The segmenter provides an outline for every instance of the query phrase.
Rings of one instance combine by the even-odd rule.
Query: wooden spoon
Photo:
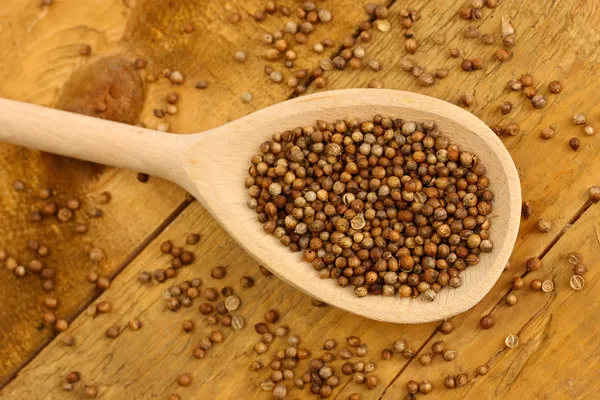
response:
[[[258,261],[287,283],[324,302],[371,319],[400,323],[419,323],[447,318],[471,308],[490,290],[504,269],[516,240],[520,219],[521,197],[519,179],[514,163],[501,141],[484,123],[467,111],[443,101],[418,94],[392,90],[350,89],[325,92],[298,98],[271,106],[217,128],[198,134],[174,135],[18,102],[0,99],[0,140],[35,149],[159,176],[179,184],[198,199],[238,243]],[[330,121],[351,116],[361,119],[371,118],[376,114],[416,121],[434,121],[452,142],[474,153],[486,167],[491,189],[495,194],[490,236],[494,244],[493,253],[481,255],[480,263],[462,272],[462,286],[457,289],[444,288],[433,303],[421,297],[414,299],[378,296],[356,297],[351,288],[339,288],[333,279],[320,279],[309,263],[302,260],[300,253],[292,253],[274,238],[265,234],[255,212],[247,207],[247,190],[244,185],[252,155],[257,154],[260,143],[271,138],[272,134],[320,120]]]

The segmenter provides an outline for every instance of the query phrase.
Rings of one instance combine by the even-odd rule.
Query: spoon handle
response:
[[[172,180],[176,178],[181,171],[181,167],[178,161],[187,144],[186,135],[173,135],[124,124],[62,111],[21,102],[0,98],[0,141],[61,155],[163,177]]]

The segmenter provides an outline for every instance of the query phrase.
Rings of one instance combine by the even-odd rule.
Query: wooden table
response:
[[[134,172],[111,169],[0,144],[0,247],[24,264],[35,258],[26,240],[37,239],[52,251],[41,260],[56,271],[57,316],[71,322],[68,331],[59,335],[43,321],[45,292],[38,276],[16,277],[5,268],[0,269],[0,365],[1,397],[15,399],[82,398],[85,385],[97,386],[100,398],[169,398],[173,392],[186,399],[270,398],[258,387],[270,371],[250,372],[249,365],[256,358],[267,362],[277,350],[287,347],[284,339],[276,339],[266,354],[257,357],[251,348],[260,339],[252,327],[269,308],[276,308],[293,333],[301,337],[301,345],[319,356],[324,338],[332,337],[341,343],[354,334],[370,347],[365,359],[375,361],[380,384],[371,392],[343,377],[333,397],[344,399],[352,392],[361,392],[364,399],[403,399],[407,380],[430,380],[435,388],[428,398],[487,399],[533,399],[598,398],[600,353],[597,339],[600,328],[600,286],[596,282],[600,241],[600,208],[588,200],[587,188],[600,182],[600,147],[596,136],[587,137],[571,120],[574,113],[586,113],[590,125],[600,128],[598,100],[600,11],[595,1],[537,1],[502,0],[497,10],[484,9],[479,21],[464,21],[457,14],[463,3],[450,0],[390,2],[390,32],[371,30],[372,40],[364,45],[367,57],[379,60],[384,67],[378,73],[367,68],[326,71],[324,90],[309,82],[307,92],[366,86],[377,80],[383,87],[415,91],[456,103],[467,92],[475,97],[470,110],[490,125],[519,123],[520,134],[502,138],[521,174],[523,197],[533,205],[533,217],[523,221],[510,266],[489,294],[473,309],[452,319],[454,331],[446,336],[437,331],[438,323],[410,326],[376,323],[327,307],[314,307],[309,298],[275,279],[261,275],[255,262],[226,235],[204,209],[176,186],[152,177],[145,183],[138,182]],[[259,24],[249,16],[265,5],[256,0],[194,2],[185,0],[56,0],[52,6],[39,6],[39,0],[4,0],[0,7],[0,96],[155,127],[162,121],[153,116],[153,108],[165,107],[164,96],[174,88],[164,79],[148,84],[148,74],[159,76],[163,68],[179,69],[186,75],[177,116],[167,116],[171,132],[185,133],[207,129],[296,95],[286,84],[271,83],[263,71],[261,33],[279,28],[286,19],[277,13]],[[197,342],[212,330],[195,306],[173,313],[166,309],[162,294],[171,284],[141,285],[137,280],[138,273],[168,266],[169,259],[160,253],[160,243],[168,239],[181,246],[190,231],[203,235],[199,245],[185,246],[197,255],[193,266],[182,269],[175,282],[200,276],[206,287],[232,286],[243,300],[239,313],[247,321],[245,330],[223,329],[227,340],[213,347],[202,361],[190,356]],[[297,48],[296,67],[315,68],[320,60],[338,54],[342,39],[358,33],[358,25],[367,18],[362,1],[334,0],[317,4],[332,11],[333,21],[317,26],[307,45]],[[426,88],[398,65],[405,54],[400,12],[403,6],[419,10],[421,17],[413,26],[421,45],[413,58],[429,71],[449,67],[450,77]],[[49,217],[38,223],[29,222],[30,212],[46,203],[37,194],[42,188],[51,188],[59,206],[76,197],[83,203],[73,218],[88,225],[88,234],[74,233],[74,220],[64,223]],[[501,64],[492,57],[501,44],[485,45],[462,34],[469,24],[499,37],[501,17],[513,22],[517,38],[511,59]],[[549,97],[546,108],[536,111],[522,94],[505,89],[507,80],[532,72],[538,92]],[[514,277],[524,275],[527,287],[531,279],[552,279],[556,287],[551,293],[520,290],[516,307],[507,307],[503,301]],[[571,268],[565,257],[571,251],[581,252],[589,269],[585,290],[576,293],[570,287]],[[459,352],[453,363],[437,359],[425,368],[416,361],[439,339]],[[385,362],[379,354],[397,338],[404,338],[416,355],[412,361],[397,356]],[[448,58],[448,49],[455,47],[467,58],[480,57],[487,61],[484,70],[468,73],[460,70],[460,60]],[[463,372],[469,373],[469,385],[453,390],[443,388],[443,378]],[[111,279],[111,286],[103,293],[85,279],[91,270]],[[65,375],[74,369],[82,374],[72,393],[62,391]],[[328,35],[337,44],[320,55],[310,50],[313,44]],[[531,256],[542,257],[544,268],[526,275],[525,262]],[[227,277],[219,282],[210,278],[211,267],[228,265]],[[549,233],[536,231],[536,219],[543,217],[553,222]],[[104,250],[105,259],[94,264],[87,255],[94,246]],[[564,89],[559,95],[548,94],[547,83],[558,78]],[[175,378],[186,371],[194,378],[190,387],[179,387]],[[512,332],[520,337],[518,348],[507,349],[503,339]],[[113,311],[102,315],[92,312],[99,301],[109,301]],[[481,330],[478,320],[490,313],[495,322],[491,330]],[[188,317],[197,323],[191,335],[181,332],[181,322]],[[556,124],[555,138],[541,141],[540,130]],[[514,102],[514,111],[503,117],[498,110],[502,101]],[[146,58],[150,65],[142,72],[131,67],[135,58]],[[257,281],[253,288],[241,288],[239,278],[250,275]],[[113,325],[124,329],[113,341],[103,335]],[[288,398],[308,398],[289,382]],[[244,65],[236,62],[232,55],[242,49],[249,55]],[[576,153],[567,146],[571,137],[578,137],[582,144]],[[125,327],[136,317],[144,324],[137,332]],[[26,192],[13,191],[14,180],[26,182]],[[90,56],[78,55],[82,43],[92,46]],[[239,24],[227,22],[234,11],[243,15]],[[490,373],[476,377],[474,371],[485,363]],[[110,204],[98,204],[102,192],[110,192]],[[200,78],[209,82],[205,91],[193,88]],[[244,91],[254,94],[249,105],[240,100]],[[193,22],[195,32],[182,32],[188,22]],[[75,338],[75,346],[64,345],[67,336]],[[279,1],[295,10],[294,1]],[[102,218],[89,216],[101,208]]]

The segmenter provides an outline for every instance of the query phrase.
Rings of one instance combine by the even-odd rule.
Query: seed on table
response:
[[[94,262],[98,262],[102,261],[105,257],[104,251],[101,248],[95,247],[90,250],[89,255],[89,259]]]
[[[552,223],[548,219],[542,218],[541,218],[537,221],[536,225],[537,229],[541,232],[542,232],[546,233],[550,231],[552,227]]]
[[[426,354],[422,354],[419,358],[419,363],[424,366],[430,365],[432,361],[433,357],[433,355],[429,353],[424,353]]]
[[[290,335],[292,336],[289,336],[287,341],[289,345],[296,347],[299,345],[299,341],[300,341],[299,337],[295,335]]]
[[[331,350],[337,347],[337,342],[333,339],[329,339],[325,341],[323,347],[324,350]]]
[[[110,282],[108,278],[104,277],[99,277],[97,281],[96,282],[96,287],[101,290],[105,290],[110,286]]]
[[[26,273],[27,271],[25,267],[21,265],[19,265],[13,271],[15,276],[19,277],[23,277]]]
[[[185,386],[189,386],[192,382],[192,378],[190,374],[188,373],[183,373],[177,377],[177,381],[179,385],[185,387]]]
[[[106,330],[105,335],[108,338],[114,339],[118,337],[120,334],[120,328],[117,326],[114,326],[110,327]]]
[[[580,275],[580,276],[584,275],[587,271],[588,270],[587,268],[584,264],[578,263],[580,264],[575,264],[572,269],[574,275]]]
[[[112,308],[111,304],[105,301],[100,301],[96,306],[96,308],[97,312],[102,313],[107,313],[111,311],[112,309]]]
[[[579,139],[575,138],[571,138],[569,141],[569,145],[572,150],[577,151],[580,145],[580,143]]]
[[[457,352],[456,350],[448,349],[443,352],[443,356],[444,360],[449,361],[450,361],[454,360],[457,356]]]
[[[542,281],[537,279],[535,279],[530,282],[530,288],[535,291],[538,291],[542,289]]]
[[[245,92],[241,95],[241,99],[243,103],[249,103],[252,101],[253,97],[252,93],[248,92]]]
[[[355,353],[358,357],[363,357],[367,354],[368,348],[367,344],[361,344],[356,348]]]
[[[422,381],[419,385],[419,392],[423,394],[429,394],[432,390],[433,389],[432,384],[428,381],[424,380],[426,381]]]
[[[206,288],[203,293],[204,297],[208,300],[211,301],[215,301],[217,300],[219,296],[218,291],[214,288]]]
[[[547,140],[551,139],[554,136],[555,132],[555,128],[554,126],[550,126],[545,128],[541,131],[540,136],[542,139]]]
[[[440,332],[447,335],[448,334],[452,332],[453,326],[451,322],[449,321],[444,321],[438,328]]]
[[[502,115],[505,115],[511,112],[512,111],[513,105],[512,103],[508,101],[505,101],[500,104],[500,110]]]
[[[140,329],[141,329],[142,325],[143,325],[141,321],[137,318],[134,318],[128,322],[128,326],[131,330],[136,331]]]
[[[460,98],[459,103],[465,105],[463,106],[469,107],[473,104],[474,98],[472,94],[468,93],[464,93]]]
[[[575,114],[572,118],[574,124],[579,125],[585,125],[586,123],[586,118],[584,114],[580,113],[579,114]]]
[[[412,38],[411,39],[407,39],[405,42],[405,48],[408,53],[413,54],[416,52],[419,46],[419,42],[416,39]]]
[[[469,381],[468,374],[466,373],[462,373],[456,376],[456,387],[462,387],[467,385]]]
[[[487,374],[489,370],[489,367],[486,365],[480,365],[477,369],[476,371],[478,375],[482,376]]]
[[[194,330],[194,325],[193,321],[189,320],[184,320],[182,323],[182,329],[183,331],[188,333]]]
[[[480,321],[480,327],[483,329],[490,329],[493,325],[493,319],[491,315],[489,314],[487,315],[482,317]]]
[[[427,73],[424,73],[419,76],[419,83],[423,86],[432,86],[435,82],[435,80],[432,75],[431,75]]]
[[[436,78],[441,79],[443,79],[447,77],[449,73],[448,69],[444,68],[437,68],[435,74]]]
[[[552,292],[554,289],[554,284],[551,280],[547,280],[543,282],[541,286],[542,291],[546,293]]]
[[[405,349],[402,353],[404,358],[407,359],[412,359],[414,357],[414,353],[412,349]]]
[[[390,360],[393,356],[393,354],[391,350],[389,349],[383,349],[381,353],[381,358],[384,360]]]
[[[541,259],[537,257],[532,257],[527,260],[526,265],[528,271],[530,272],[538,270],[542,268],[543,266]]]
[[[289,331],[289,327],[285,326],[279,326],[275,331],[275,335],[279,337],[283,337],[288,335]]]
[[[96,388],[97,387],[86,385],[84,391],[84,397],[94,399],[92,398],[96,398],[98,392]]]
[[[432,344],[432,350],[433,354],[442,354],[445,348],[445,342],[442,340],[439,341],[436,341],[436,342]]]
[[[233,295],[228,297],[225,300],[225,306],[228,311],[234,311],[238,309],[240,305],[240,298],[237,296]]]
[[[195,348],[192,354],[194,358],[198,359],[202,359],[204,358],[206,354],[205,350],[204,350],[200,348]]]
[[[512,284],[512,288],[515,290],[519,290],[523,288],[524,286],[524,282],[523,278],[519,277],[514,277],[513,280]]]
[[[519,338],[517,335],[511,334],[505,338],[505,345],[511,349],[516,347],[519,343]]]
[[[233,315],[231,321],[231,325],[234,330],[239,330],[243,329],[245,325],[245,321],[242,316],[237,315]]]
[[[546,97],[540,94],[535,94],[531,99],[532,104],[534,108],[539,109],[544,108],[546,105],[547,100]]]
[[[360,345],[361,343],[360,339],[358,337],[354,336],[350,336],[345,339],[350,347],[356,347]]]
[[[280,317],[279,318],[279,314],[276,310],[272,309],[266,312],[264,316],[265,321],[268,323],[274,324],[278,322]]]
[[[253,277],[247,276],[242,276],[244,277],[240,278],[240,283],[243,288],[248,288],[253,287],[255,282]]]
[[[55,328],[60,332],[63,332],[67,330],[69,326],[68,322],[66,320],[62,319],[58,319],[55,324]]]
[[[517,302],[517,298],[515,294],[511,293],[510,293],[506,295],[504,299],[506,305],[510,307],[514,306]]]
[[[211,271],[211,277],[215,279],[222,279],[226,274],[226,268],[223,266],[215,266]]]
[[[199,306],[199,312],[204,315],[207,315],[212,313],[214,309],[212,305],[209,303],[201,303]]]
[[[220,331],[215,331],[212,331],[209,338],[214,343],[219,343],[223,342],[225,338],[222,332]]]
[[[179,71],[174,71],[170,73],[169,78],[172,84],[177,85],[179,85],[183,83],[185,79],[184,75]]]
[[[594,135],[595,131],[595,129],[590,125],[585,125],[584,128],[584,134],[588,136],[590,136]]]
[[[444,382],[444,386],[448,389],[452,389],[456,387],[456,381],[454,377],[449,375],[445,378]]]
[[[561,92],[562,88],[562,86],[560,82],[558,81],[551,81],[548,85],[548,91],[553,94],[556,94]]]
[[[570,280],[570,286],[571,286],[573,290],[579,291],[583,289],[585,285],[585,279],[580,275],[573,275]]]
[[[142,284],[146,284],[151,282],[152,280],[152,275],[147,271],[142,271],[138,276],[138,281]]]
[[[71,371],[66,375],[65,380],[69,383],[74,383],[80,380],[81,377],[79,372],[77,371]]]

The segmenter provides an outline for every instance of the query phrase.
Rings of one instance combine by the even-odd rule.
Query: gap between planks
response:
[[[126,257],[109,277],[111,282],[155,239],[194,201],[186,199],[157,227]],[[4,388],[18,376],[19,372],[38,356],[44,348],[50,344],[59,334],[55,334],[44,342],[27,357],[24,362],[15,369],[4,381],[0,382],[0,390]],[[83,302],[73,315],[67,319],[69,324],[74,320],[94,302],[103,292],[101,291],[95,291],[87,300]]]

